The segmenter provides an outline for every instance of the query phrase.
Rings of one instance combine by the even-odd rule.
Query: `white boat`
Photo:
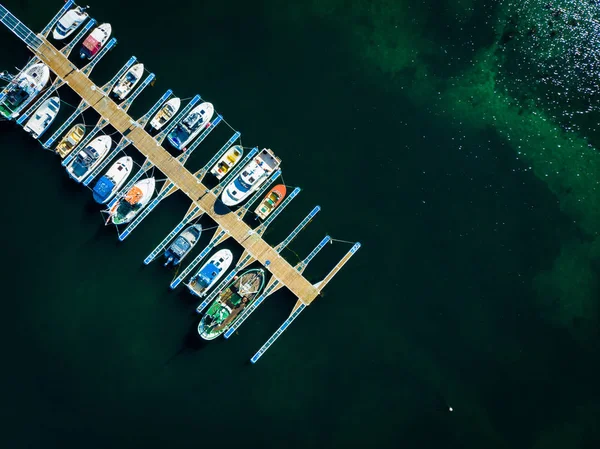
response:
[[[148,204],[154,193],[155,189],[155,178],[147,178],[137,182],[126,194],[123,198],[116,202],[109,212],[112,220],[113,224],[124,224],[129,222]]]
[[[112,145],[112,139],[108,136],[100,136],[90,142],[84,149],[80,150],[67,167],[67,171],[70,176],[78,182],[81,182],[101,161],[108,152]]]
[[[229,149],[219,160],[213,167],[210,172],[212,174],[220,181],[240,160],[243,154],[243,147],[239,145],[236,145],[229,148]]]
[[[82,48],[80,52],[80,57],[85,58],[92,59],[101,49],[108,40],[112,32],[112,28],[110,24],[104,23],[106,24],[102,24],[93,30],[91,34],[87,37],[83,43]]]
[[[48,67],[42,63],[38,63],[31,66],[16,77],[6,88],[6,93],[4,98],[0,104],[0,114],[6,118],[11,119],[18,117],[20,113],[40,92],[46,85],[50,78],[50,72]]]
[[[102,177],[98,180],[93,189],[93,197],[95,201],[101,204],[107,203],[118,191],[122,186],[128,177],[132,170],[133,164],[132,158],[128,156],[124,156],[116,161]]]
[[[164,256],[166,260],[164,266],[166,266],[172,262],[174,266],[179,265],[183,259],[188,255],[193,248],[198,242],[202,232],[202,226],[199,224],[194,224],[187,227],[173,242],[165,252]]]
[[[173,118],[180,108],[181,102],[180,98],[175,97],[167,101],[163,107],[159,111],[150,122],[150,126],[154,129],[158,131],[169,121]]]
[[[180,150],[184,150],[186,145],[198,135],[201,131],[207,127],[214,113],[214,108],[212,104],[207,102],[205,102],[191,110],[191,112],[169,133],[168,138],[171,144],[176,148]]]
[[[219,279],[223,276],[231,264],[233,259],[232,251],[225,249],[223,249],[216,252],[198,271],[195,276],[193,276],[188,286],[191,293],[200,296],[205,295],[212,286],[216,284]]]
[[[51,97],[43,102],[41,106],[35,111],[32,117],[28,120],[24,126],[24,130],[32,135],[36,139],[40,137],[49,127],[57,115],[60,108],[60,99],[56,95],[55,97]]]
[[[144,66],[141,62],[137,64],[133,65],[119,81],[113,89],[113,94],[120,100],[122,100],[128,95],[141,79],[144,71]]]
[[[58,22],[53,32],[53,38],[56,40],[61,40],[66,38],[79,28],[79,26],[88,18],[88,14],[84,11],[88,8],[78,7],[70,10],[65,13]]]
[[[279,166],[281,162],[270,149],[264,149],[249,162],[235,178],[228,183],[221,196],[222,202],[228,206],[233,206],[239,204],[246,199],[263,184],[267,181],[270,176]]]

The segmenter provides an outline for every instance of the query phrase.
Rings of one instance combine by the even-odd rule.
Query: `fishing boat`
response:
[[[70,10],[65,13],[58,22],[53,32],[53,38],[56,40],[62,40],[66,38],[79,28],[80,25],[88,18],[88,14],[84,11],[88,8],[81,7],[77,7]]]
[[[286,188],[284,184],[280,184],[273,187],[261,202],[259,206],[255,209],[255,213],[257,217],[262,219],[266,219],[269,214],[282,202],[286,194]]]
[[[188,255],[189,253],[199,240],[202,230],[202,225],[196,224],[188,227],[178,236],[165,252],[165,258],[167,259],[164,265],[165,267],[172,261],[174,266],[178,265],[184,257]]]
[[[111,35],[112,29],[111,25],[107,23],[102,24],[93,30],[91,34],[84,40],[80,53],[80,57],[83,59],[84,58],[92,59],[101,49],[106,43]]]
[[[191,293],[198,296],[204,296],[208,291],[224,274],[232,263],[233,258],[232,251],[225,249],[223,249],[216,252],[198,271],[192,278],[188,285],[188,287]]]
[[[180,108],[181,102],[179,98],[175,97],[167,101],[163,107],[159,111],[150,122],[150,126],[154,129],[158,131],[169,121],[173,118]]]
[[[101,161],[111,147],[112,145],[112,139],[108,136],[100,136],[90,142],[84,149],[80,150],[67,167],[67,171],[70,176],[78,182],[81,182]]]
[[[214,113],[214,108],[212,104],[207,102],[204,102],[192,110],[181,123],[178,124],[168,135],[169,142],[176,148],[180,150],[184,150],[186,145],[198,135],[204,128],[208,126],[211,119]]]
[[[265,274],[263,269],[251,269],[236,277],[232,281],[219,295],[212,304],[200,322],[198,327],[198,331],[201,337],[206,340],[212,340],[219,336],[232,326],[239,317],[241,312],[255,301],[259,295],[265,283]]]
[[[269,177],[279,166],[281,162],[270,149],[263,149],[258,155],[254,157],[234,179],[230,181],[224,190],[221,196],[222,202],[228,206],[233,206],[239,204],[246,199],[263,184],[267,181]]]
[[[135,86],[140,81],[144,71],[144,64],[139,63],[132,66],[126,73],[118,82],[113,89],[113,93],[117,99],[122,100],[128,95]]]
[[[115,195],[125,182],[132,170],[133,164],[133,159],[127,155],[117,160],[102,177],[98,180],[93,189],[93,197],[96,202],[102,204],[106,203]]]
[[[9,120],[18,117],[20,113],[40,92],[46,85],[50,78],[50,72],[48,67],[44,63],[33,64],[33,65],[14,78],[6,88],[7,91],[0,105],[0,114]]]
[[[85,126],[82,124],[77,124],[71,128],[67,134],[63,137],[57,146],[55,151],[61,158],[65,158],[79,143],[83,138],[85,134]]]
[[[148,204],[154,193],[155,189],[155,178],[151,177],[139,181],[127,192],[125,196],[115,203],[115,204],[109,211],[113,224],[124,224],[129,222]]]
[[[243,149],[240,145],[236,145],[231,147],[227,151],[212,168],[210,172],[212,174],[220,181],[240,160],[243,154]]]
[[[45,100],[42,104],[34,113],[32,117],[28,120],[24,126],[24,130],[32,135],[36,139],[40,137],[49,127],[57,115],[60,108],[60,98],[56,96]]]

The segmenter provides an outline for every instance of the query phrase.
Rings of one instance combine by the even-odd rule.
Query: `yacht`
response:
[[[198,296],[204,296],[208,291],[225,273],[231,264],[233,257],[231,250],[223,249],[218,251],[200,268],[195,276],[193,276],[188,286],[191,293]]]
[[[264,149],[243,168],[240,174],[230,181],[223,191],[221,198],[223,204],[230,206],[234,206],[239,204],[246,199],[263,184],[267,181],[269,177],[279,166],[281,162],[270,149]]]
[[[155,189],[155,178],[151,177],[139,181],[127,192],[125,196],[115,203],[115,204],[109,211],[113,224],[124,224],[129,222],[148,204],[154,193]]]
[[[124,156],[116,161],[102,177],[98,180],[93,189],[93,197],[95,201],[101,204],[107,203],[118,191],[122,186],[131,172],[133,167],[133,162],[132,158],[128,156]]]
[[[133,65],[119,81],[113,89],[113,93],[118,100],[123,100],[131,91],[137,84],[140,81],[144,71],[144,66],[141,62],[137,64]]]
[[[87,37],[83,43],[80,53],[80,57],[82,58],[92,59],[101,49],[106,43],[111,35],[112,29],[111,25],[107,23],[102,24],[93,30],[91,34]]]
[[[24,126],[24,130],[32,135],[37,140],[49,127],[57,115],[60,108],[60,98],[56,96],[45,100],[39,108],[35,112],[32,117],[28,120]]]
[[[108,136],[104,135],[96,138],[89,143],[84,149],[80,150],[67,167],[67,171],[70,176],[78,182],[81,182],[101,161],[108,152],[112,145],[112,139]]]
[[[212,174],[218,179],[216,180],[221,180],[240,160],[243,154],[243,149],[241,145],[236,145],[229,148],[229,149],[219,160],[212,168],[210,172]]]
[[[165,258],[167,259],[164,265],[165,267],[172,261],[174,266],[178,265],[185,256],[187,256],[199,240],[202,230],[202,226],[198,224],[194,224],[185,229],[174,241],[165,252]]]
[[[50,72],[48,67],[42,63],[38,63],[31,66],[15,77],[5,89],[6,93],[4,98],[0,103],[0,114],[8,119],[13,119],[19,116],[21,111],[35,98],[46,85],[50,78]]]
[[[212,104],[207,102],[204,102],[192,110],[168,135],[169,142],[176,148],[180,150],[185,150],[186,145],[198,135],[203,129],[207,127],[214,113],[214,108]]]
[[[71,128],[67,134],[63,137],[57,146],[55,152],[59,154],[61,158],[65,158],[78,144],[83,138],[85,134],[85,126],[82,124],[77,124]]]
[[[180,108],[181,102],[179,98],[175,97],[168,100],[165,104],[154,117],[150,122],[150,126],[154,129],[158,131],[169,121],[173,118]]]
[[[88,18],[88,14],[84,11],[88,8],[82,7],[77,7],[70,10],[64,14],[58,22],[53,32],[53,38],[56,40],[62,40],[66,38],[79,28],[80,25]]]

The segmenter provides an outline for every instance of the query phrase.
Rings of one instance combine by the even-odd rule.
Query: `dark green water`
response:
[[[70,182],[57,159],[12,124],[0,123],[0,147],[4,150],[3,263],[3,361],[0,380],[2,406],[0,446],[7,448],[194,448],[212,445],[227,447],[593,448],[599,440],[598,331],[592,324],[581,337],[578,323],[598,320],[595,310],[579,313],[566,324],[555,318],[561,303],[541,300],[535,278],[552,269],[564,245],[574,242],[584,246],[591,238],[560,205],[562,197],[515,152],[514,145],[499,128],[469,123],[437,89],[451,91],[452,79],[475,64],[473,53],[494,44],[495,4],[477,0],[431,6],[415,2],[315,2],[289,6],[272,1],[181,2],[171,7],[154,0],[139,4],[109,0],[92,2],[91,14],[100,22],[110,21],[119,43],[98,65],[91,78],[102,85],[134,54],[159,78],[131,107],[132,116],[141,116],[168,87],[184,98],[200,93],[242,134],[244,146],[270,147],[282,158],[285,183],[305,189],[268,230],[266,240],[275,245],[318,203],[323,210],[284,255],[291,263],[306,255],[326,233],[337,239],[360,241],[364,247],[254,367],[247,361],[290,312],[295,300],[285,289],[268,299],[230,340],[197,345],[195,303],[186,292],[167,289],[173,273],[157,263],[143,268],[142,260],[183,215],[189,205],[180,193],[163,202],[123,244],[103,221],[89,191]],[[40,30],[62,3],[8,0],[2,3],[34,30]],[[22,66],[29,56],[20,41],[1,29],[0,69]],[[350,246],[337,243],[326,247],[305,272],[310,281],[319,281]],[[221,124],[190,160],[193,169],[202,165],[232,134]],[[597,304],[597,258],[589,255],[593,280],[567,279],[574,290],[585,285],[589,303]],[[75,103],[73,94],[61,89],[62,100]],[[423,55],[413,66],[404,55]],[[396,52],[377,53],[383,42]],[[463,12],[479,11],[463,21]],[[64,118],[72,111],[63,104]]]

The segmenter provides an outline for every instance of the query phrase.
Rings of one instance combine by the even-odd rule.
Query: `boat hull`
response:
[[[180,108],[181,104],[181,100],[178,98],[173,98],[168,101],[165,104],[161,109],[154,117],[151,121],[150,125],[154,130],[158,131],[173,118]]]
[[[60,107],[60,101],[58,97],[51,97],[42,103],[42,104],[34,113],[24,126],[24,130],[32,135],[36,139],[42,136],[52,123],[58,114]]]
[[[243,148],[239,145],[235,145],[228,150],[225,154],[211,169],[210,173],[218,179],[216,180],[220,180],[229,173],[234,166],[241,160],[243,153]]]
[[[102,48],[108,40],[112,31],[112,28],[110,24],[102,24],[92,31],[92,33],[87,37],[83,43],[80,53],[80,57],[83,59],[92,59]]]
[[[263,269],[250,269],[237,277],[222,291],[209,308],[198,325],[198,332],[201,337],[206,340],[213,340],[228,330],[240,317],[243,310],[251,305],[259,296],[265,284],[265,273]]]
[[[83,8],[78,7],[68,11],[58,22],[52,34],[55,40],[62,40],[68,37],[74,33],[88,17],[88,14],[84,12]]]
[[[259,205],[255,210],[257,217],[264,220],[280,205],[284,198],[286,194],[286,188],[284,184],[280,184],[273,187],[267,194],[263,199]]]
[[[123,185],[131,172],[133,167],[133,159],[128,156],[124,156],[116,161],[107,172],[105,175],[100,178],[94,187],[93,192],[93,197],[96,202],[100,204],[104,204],[111,200]]]
[[[112,145],[112,139],[108,136],[100,136],[92,141],[87,147],[79,151],[78,155],[71,161],[67,167],[67,172],[69,176],[79,183],[88,175],[93,171],[95,167],[99,165],[110,149]],[[93,159],[85,161],[85,159],[89,157],[90,153],[95,155]]]
[[[137,64],[133,65],[119,81],[113,89],[113,93],[118,100],[124,100],[138,83],[141,79],[144,71],[144,66],[141,62]]]
[[[216,252],[198,271],[192,278],[188,286],[188,288],[192,294],[202,297],[214,286],[225,273],[232,263],[233,255],[231,251],[226,249],[223,249]]]
[[[199,135],[202,130],[208,127],[214,113],[214,108],[211,103],[205,102],[194,108],[168,135],[168,139],[172,146],[179,150],[185,150],[186,145]],[[199,119],[192,125],[186,125],[195,115]]]
[[[155,191],[155,178],[147,178],[137,182],[127,194],[116,203],[110,211],[112,223],[116,225],[129,223],[132,220],[145,208],[150,201]],[[141,195],[135,204],[130,206],[125,205],[126,199],[137,187],[141,193]],[[122,203],[127,207],[125,211],[121,212]]]
[[[82,124],[78,124],[73,126],[58,144],[55,151],[61,158],[65,158],[81,141],[85,135],[85,126]]]
[[[262,186],[267,181],[269,177],[279,166],[281,162],[270,149],[263,149],[255,158],[246,165],[239,175],[229,182],[221,194],[221,200],[223,204],[230,207],[240,204],[248,198],[251,194]]]
[[[0,114],[8,119],[13,119],[19,116],[21,111],[32,102],[35,98],[46,85],[50,78],[50,70],[44,63],[39,63],[33,65],[18,76],[9,84],[8,91],[0,106]]]
[[[165,266],[171,263],[175,266],[180,264],[183,259],[187,256],[197,243],[200,238],[202,230],[202,225],[191,225],[182,232],[168,248],[165,252],[165,257],[166,261]]]

